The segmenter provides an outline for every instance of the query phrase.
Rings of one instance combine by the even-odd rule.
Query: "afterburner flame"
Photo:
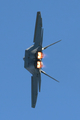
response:
[[[43,53],[42,52],[38,52],[37,57],[38,59],[42,59],[43,57]]]
[[[41,61],[37,61],[37,68],[42,68],[43,67],[43,63]]]

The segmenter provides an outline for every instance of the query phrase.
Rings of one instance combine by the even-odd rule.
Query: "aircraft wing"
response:
[[[37,73],[33,74],[33,76],[31,78],[31,97],[32,101],[31,99],[32,105],[32,107],[35,108],[37,99],[38,91],[38,86],[39,82],[41,79],[41,74],[40,73],[36,74]]]
[[[35,46],[40,46],[38,45],[42,46],[43,32],[42,26],[42,22],[41,13],[39,12],[37,12],[36,22],[35,27],[34,38],[33,43],[34,41]]]

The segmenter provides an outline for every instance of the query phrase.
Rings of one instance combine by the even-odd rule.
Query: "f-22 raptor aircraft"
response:
[[[40,93],[41,85],[41,73],[45,74],[46,75],[56,81],[59,82],[59,81],[50,76],[45,72],[41,69],[43,65],[42,64],[43,52],[41,52],[50,46],[55,44],[61,41],[62,40],[60,40],[45,47],[42,47],[43,37],[43,33],[42,22],[41,13],[39,12],[37,12],[36,24],[35,27],[34,38],[33,43],[34,41],[34,45],[33,45],[27,49],[25,51],[25,56],[23,57],[24,63],[24,68],[26,69],[32,74],[31,79],[31,98],[32,108],[35,108],[36,102],[37,101],[38,89],[39,87],[39,91]]]

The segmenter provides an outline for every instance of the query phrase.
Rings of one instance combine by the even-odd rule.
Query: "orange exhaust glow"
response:
[[[43,57],[43,53],[42,52],[38,52],[37,58],[40,59],[44,58]]]
[[[41,61],[37,61],[37,68],[42,68],[43,67],[43,63]]]

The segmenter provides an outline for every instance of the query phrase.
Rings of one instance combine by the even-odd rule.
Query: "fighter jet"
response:
[[[34,43],[32,46],[25,50],[25,56],[23,57],[24,63],[24,68],[28,70],[32,75],[31,78],[31,104],[32,108],[35,108],[37,99],[38,91],[38,87],[39,89],[39,93],[41,89],[41,73],[45,74],[46,75],[56,81],[59,82],[59,81],[47,74],[42,69],[43,64],[42,62],[43,54],[43,50],[44,50],[52,45],[53,45],[61,41],[62,40],[60,40],[45,47],[42,47],[43,38],[43,34],[42,21],[41,15],[40,11],[38,12],[37,13],[35,28],[34,37],[33,41]]]

